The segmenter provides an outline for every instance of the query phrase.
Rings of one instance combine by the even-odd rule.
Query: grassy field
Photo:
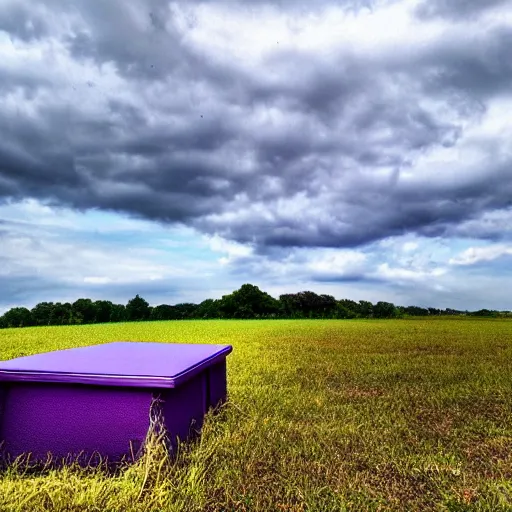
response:
[[[512,510],[512,321],[498,320],[434,319],[426,320],[368,321],[191,321],[0,330],[0,359],[52,350],[117,340],[231,343],[235,349],[228,359],[229,402],[219,414],[208,416],[201,439],[187,446],[171,461],[156,443],[139,462],[111,476],[99,470],[71,468],[34,473],[14,468],[0,473],[0,510],[61,511],[267,510],[286,511],[374,510]]]

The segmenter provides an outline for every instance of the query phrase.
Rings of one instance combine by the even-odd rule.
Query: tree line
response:
[[[347,299],[336,300],[333,296],[306,291],[290,294],[281,294],[278,300],[252,284],[244,284],[237,290],[218,299],[207,299],[199,304],[183,303],[172,305],[163,304],[152,307],[145,299],[137,295],[125,305],[112,303],[106,300],[95,300],[81,298],[72,303],[50,302],[41,302],[31,309],[23,307],[16,307],[9,310],[0,318],[0,328],[54,325],[70,325],[133,321],[202,319],[257,319],[272,318],[295,319],[311,318],[315,319],[400,318],[416,316],[462,315],[488,317],[512,317],[512,313],[507,311],[502,312],[484,309],[472,312],[452,309],[423,308],[416,306],[405,307],[382,301],[375,303],[362,300],[358,302]]]

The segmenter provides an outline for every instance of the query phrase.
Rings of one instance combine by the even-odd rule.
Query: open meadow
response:
[[[0,330],[0,360],[52,350],[120,340],[233,344],[234,350],[228,357],[228,402],[217,415],[209,414],[200,439],[183,447],[176,457],[170,460],[156,443],[140,461],[110,476],[101,470],[67,467],[59,470],[27,471],[20,467],[0,472],[0,511],[65,511],[270,510],[283,511],[374,510],[512,510],[512,321],[440,318],[400,320],[359,320],[177,321],[11,329]]]

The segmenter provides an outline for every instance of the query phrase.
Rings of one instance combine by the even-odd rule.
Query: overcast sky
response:
[[[41,301],[73,301],[82,296],[125,303],[138,292],[153,305],[217,298],[249,281],[274,295],[307,289],[346,298],[440,307],[512,309],[512,1],[502,0],[391,0],[248,1],[73,0],[0,0],[0,312],[17,304],[31,307]]]

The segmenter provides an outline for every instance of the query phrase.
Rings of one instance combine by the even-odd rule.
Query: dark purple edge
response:
[[[35,371],[28,373],[21,370],[0,370],[0,382],[39,382],[52,383],[83,384],[103,386],[137,387],[140,388],[175,388],[199,373],[205,368],[225,359],[228,354],[232,352],[232,346],[228,345],[215,354],[195,365],[172,377],[123,376],[115,375],[109,377],[96,375],[81,375],[56,372],[47,374]]]

